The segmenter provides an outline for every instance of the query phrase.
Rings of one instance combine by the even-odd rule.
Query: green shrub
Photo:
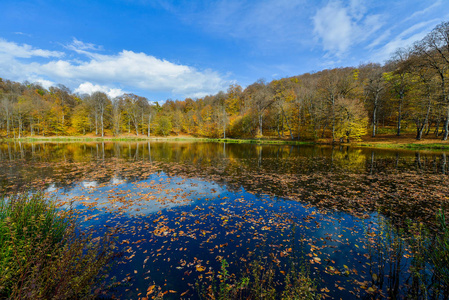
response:
[[[105,267],[112,259],[114,245],[109,235],[103,238],[92,239],[92,234],[83,233],[78,230],[78,225],[74,216],[71,211],[62,211],[57,209],[54,201],[46,199],[42,192],[31,195],[25,194],[13,196],[8,198],[3,197],[0,201],[0,298],[21,299],[57,299],[80,298],[93,298],[101,291],[100,278]]]

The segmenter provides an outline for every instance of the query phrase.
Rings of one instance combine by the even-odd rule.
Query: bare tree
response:
[[[258,122],[258,136],[263,136],[263,117],[266,111],[273,103],[273,95],[272,91],[266,84],[263,80],[259,79],[257,82],[251,85],[245,89],[247,97],[251,104],[256,114]]]
[[[440,24],[421,40],[414,45],[414,52],[422,58],[430,68],[434,70],[438,76],[440,81],[441,100],[445,107],[446,111],[446,116],[444,124],[444,129],[443,140],[447,140],[449,133],[449,97],[448,84],[447,82],[449,74],[448,70],[449,68],[449,22],[444,22]]]
[[[129,126],[132,121],[137,136],[139,133],[139,119],[142,119],[143,112],[144,112],[149,104],[147,99],[143,97],[138,96],[134,94],[126,94],[121,97],[123,102],[124,108],[128,116]]]
[[[385,81],[383,75],[382,68],[378,65],[374,64],[370,64],[362,67],[366,77],[365,80],[365,92],[366,100],[371,108],[372,137],[375,137],[377,130],[378,114],[380,106],[383,93],[385,89]]]
[[[104,137],[104,119],[107,107],[110,103],[110,101],[108,97],[105,93],[101,92],[97,91],[99,92],[94,92],[91,97],[94,107],[96,119],[96,124],[99,120],[100,124],[101,132],[101,136]],[[96,131],[96,134],[98,134],[98,131]]]
[[[228,121],[228,116],[226,108],[226,96],[224,92],[220,91],[214,98],[214,103],[217,108],[217,112],[218,122],[221,127],[222,127],[223,133],[223,137],[225,140],[226,136],[226,132]]]
[[[123,105],[120,97],[115,97],[117,98],[112,99],[112,115],[113,133],[116,137],[117,136],[121,133],[122,113],[123,109]]]
[[[7,137],[10,137],[11,123],[10,124],[11,121],[13,109],[13,102],[10,95],[2,95],[1,101],[0,102],[0,106],[2,110],[5,121],[6,119],[7,133]]]
[[[393,55],[392,59],[387,63],[386,68],[390,68],[392,70],[386,76],[387,82],[391,90],[398,99],[398,107],[397,114],[398,112],[397,123],[397,136],[400,136],[401,132],[401,125],[403,114],[403,108],[405,99],[407,93],[411,87],[411,77],[410,73],[411,69],[410,60],[411,51],[404,49],[398,49]]]
[[[326,101],[330,108],[331,119],[332,129],[332,141],[335,142],[335,128],[336,124],[335,120],[336,114],[336,101],[338,97],[346,98],[349,94],[355,87],[355,82],[352,75],[354,70],[351,68],[340,68],[342,69],[323,70],[318,83],[318,88],[324,100]]]

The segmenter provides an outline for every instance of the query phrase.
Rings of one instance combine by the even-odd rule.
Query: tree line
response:
[[[195,136],[218,138],[259,138],[264,136],[304,140],[331,139],[335,141],[349,141],[367,134],[375,135],[392,131],[399,136],[405,131],[413,130],[418,140],[430,134],[447,141],[449,129],[449,22],[442,22],[422,39],[407,49],[398,49],[384,65],[369,63],[355,67],[335,68],[267,82],[262,79],[244,88],[234,83],[226,91],[196,99],[168,100],[161,105],[149,101],[144,97],[133,94],[125,94],[112,99],[102,92],[96,92],[90,95],[73,94],[66,86],[58,85],[45,89],[38,83],[19,83],[0,78],[0,134],[5,137],[81,135],[88,134],[115,136],[126,134],[150,136],[154,135],[187,134]]]

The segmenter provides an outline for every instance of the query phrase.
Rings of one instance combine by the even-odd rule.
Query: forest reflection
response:
[[[358,214],[369,212],[381,212],[402,222],[404,217],[431,222],[436,211],[446,204],[445,197],[449,192],[447,182],[448,166],[446,153],[395,151],[361,148],[318,146],[264,145],[188,142],[132,142],[68,143],[26,143],[16,142],[0,144],[0,186],[3,193],[16,192],[25,189],[41,188],[52,184],[57,187],[68,189],[75,184],[84,181],[110,182],[115,179],[132,181],[145,179],[149,174],[162,171],[168,174],[217,182],[232,190],[244,189],[255,194],[263,194],[312,204],[316,207]]]
[[[0,161],[3,163],[7,161],[12,162],[20,160],[27,160],[27,162],[57,162],[61,161],[80,162],[118,158],[130,160],[155,161],[166,161],[182,163],[205,164],[213,164],[223,159],[229,159],[231,163],[238,159],[242,164],[247,160],[257,159],[257,167],[281,167],[280,171],[301,171],[306,173],[315,170],[335,172],[341,171],[352,172],[367,172],[371,173],[386,171],[392,172],[403,169],[447,174],[449,168],[447,162],[447,153],[394,150],[386,150],[363,148],[353,148],[346,146],[274,145],[237,144],[193,142],[119,142],[63,143],[41,142],[34,143],[10,142],[0,144]],[[289,159],[293,157],[301,157],[308,163],[296,166],[290,166]]]

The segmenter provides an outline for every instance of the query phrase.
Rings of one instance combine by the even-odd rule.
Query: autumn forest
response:
[[[67,87],[60,85],[46,89],[38,83],[21,83],[0,79],[0,132],[3,137],[16,138],[35,136],[74,136],[90,134],[101,137],[126,135],[149,136],[157,135],[162,136],[183,134],[200,137],[223,138],[253,138],[268,137],[298,140],[315,140],[324,139],[343,142],[357,140],[362,136],[388,132],[400,135],[405,131],[415,133],[418,140],[430,134],[446,140],[448,136],[449,110],[449,22],[444,22],[408,49],[398,49],[384,65],[369,63],[353,67],[334,68],[271,81],[260,80],[244,88],[236,84],[231,85],[226,91],[196,99],[168,100],[161,105],[143,97],[129,93],[112,99],[102,92],[82,95],[72,93]]]

